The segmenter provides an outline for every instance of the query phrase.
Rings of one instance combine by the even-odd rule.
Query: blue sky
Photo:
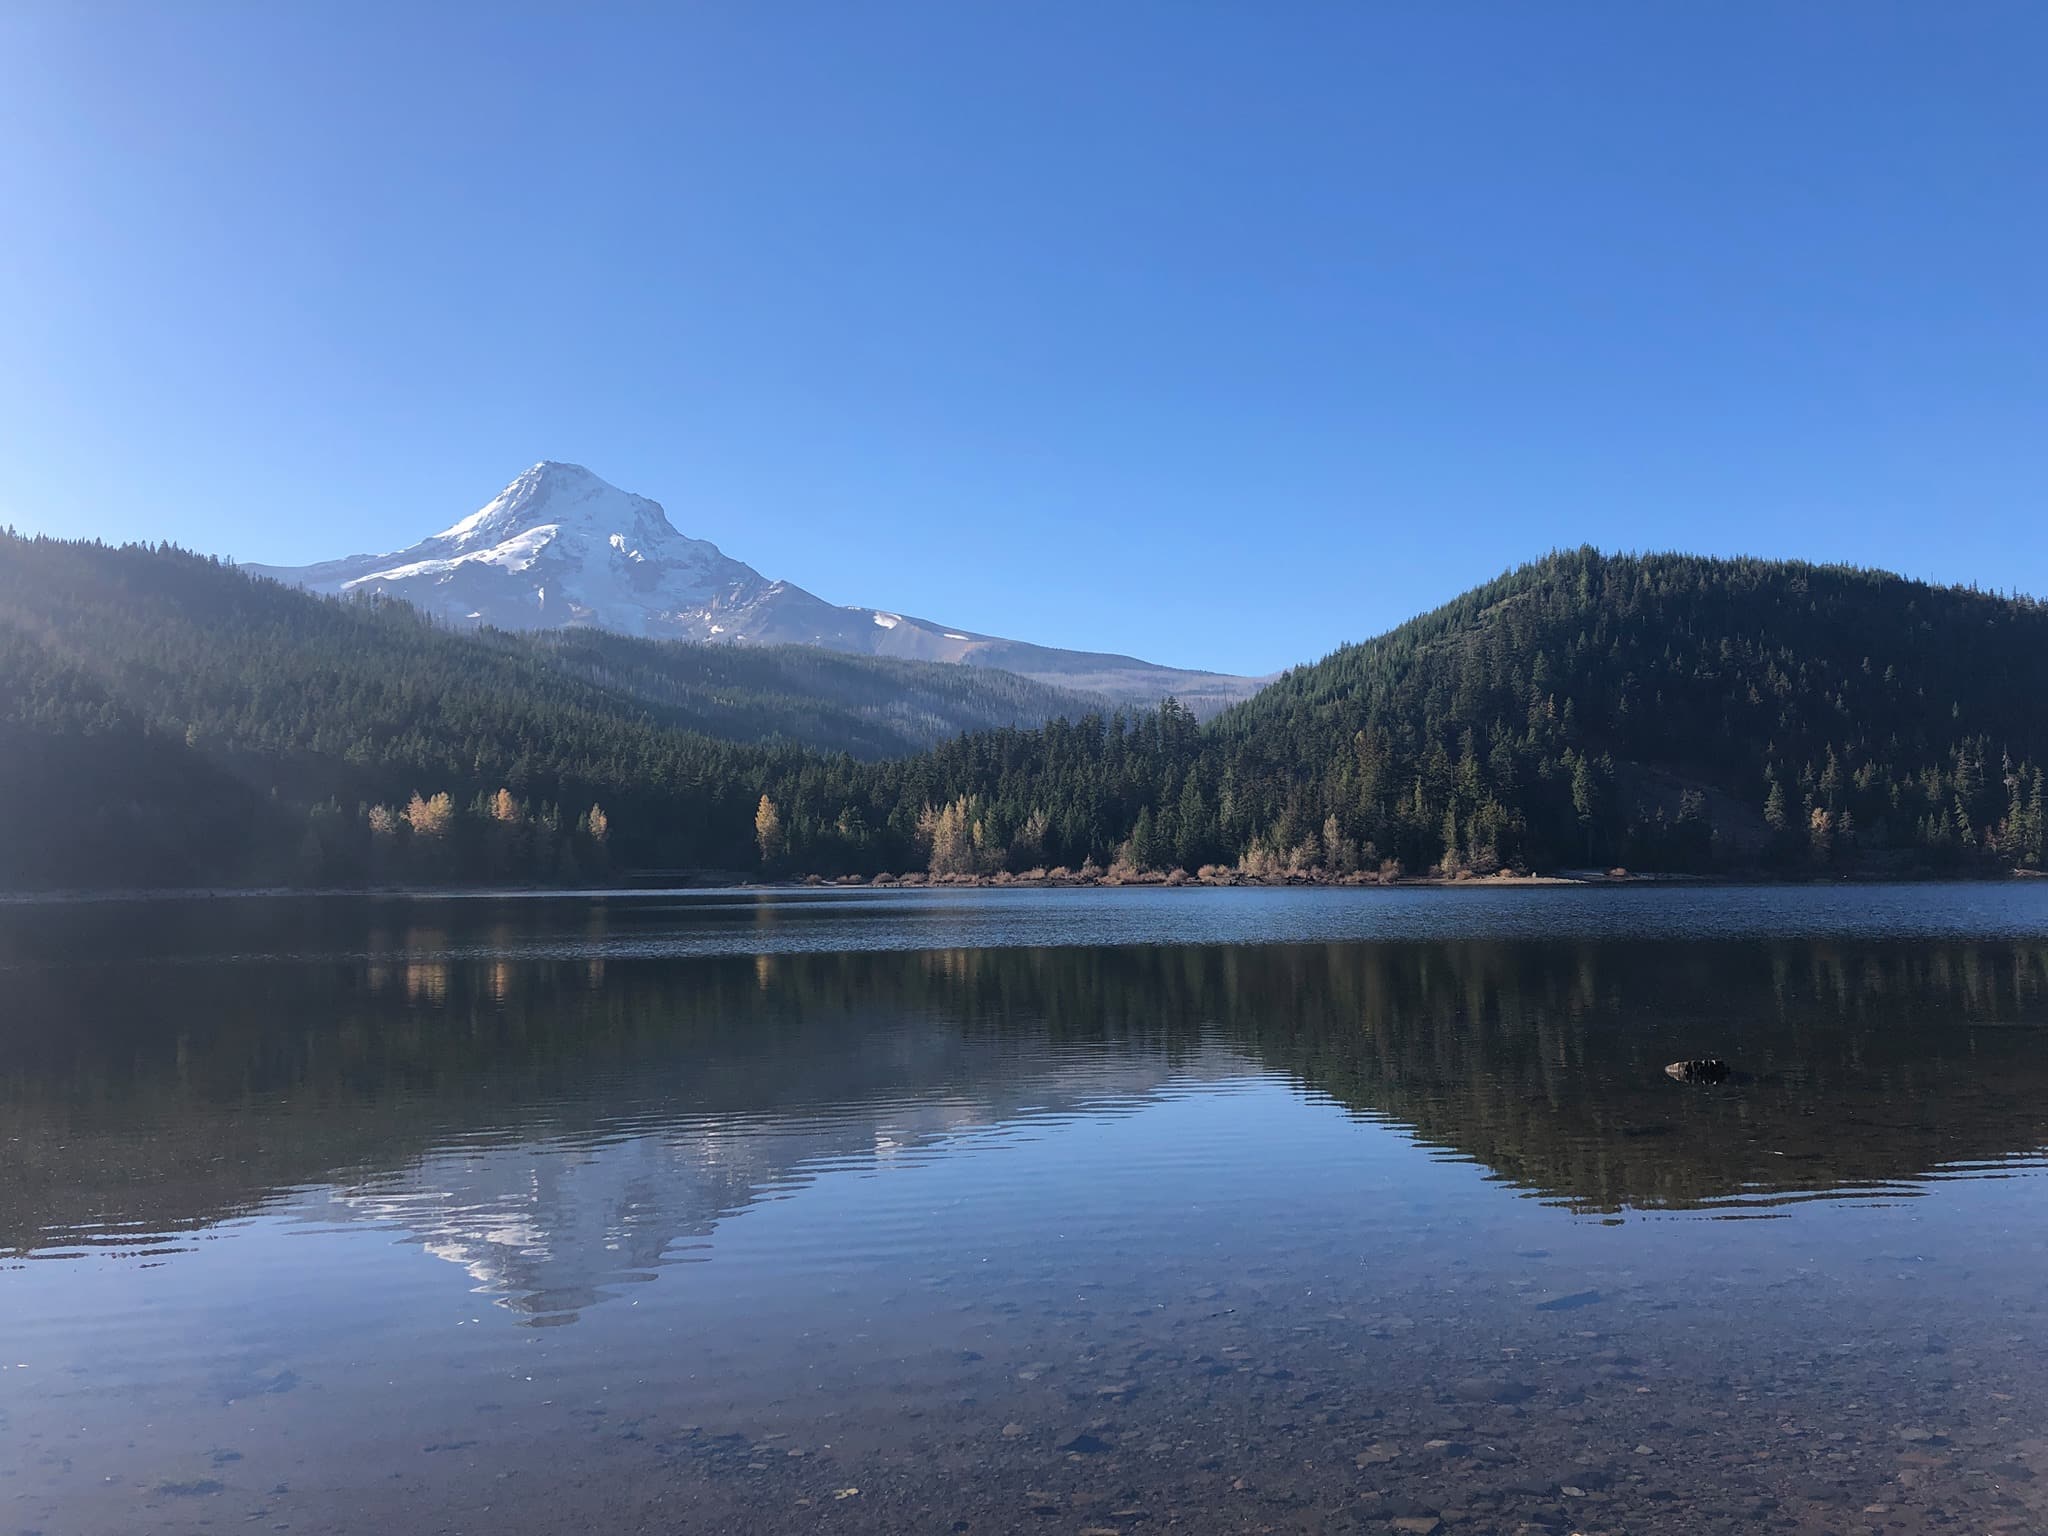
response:
[[[399,546],[472,510],[534,459],[568,458],[664,503],[676,525],[821,594],[1023,638],[1259,673],[1364,637],[1548,547],[1585,543],[1853,560],[1992,587],[2048,592],[2048,90],[2048,11],[2033,3],[1724,5],[738,4],[647,8],[22,4],[0,8],[0,522],[67,535],[160,539],[272,563]]]

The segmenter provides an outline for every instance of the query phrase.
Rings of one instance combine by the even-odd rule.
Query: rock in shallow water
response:
[[[1723,1083],[1731,1076],[1727,1062],[1718,1058],[1696,1058],[1674,1062],[1666,1066],[1665,1073],[1675,1081],[1687,1083]]]

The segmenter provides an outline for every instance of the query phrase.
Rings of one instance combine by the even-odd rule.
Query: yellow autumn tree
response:
[[[490,801],[490,813],[494,821],[507,826],[518,826],[524,818],[519,804],[508,788],[501,788]]]
[[[760,796],[755,819],[755,832],[762,862],[767,865],[780,858],[785,848],[785,835],[779,809],[771,798],[765,793]]]
[[[1000,852],[993,845],[992,829],[978,798],[962,796],[942,807],[926,806],[919,816],[918,831],[919,843],[929,850],[928,870],[933,876],[970,875],[986,872],[999,862]]]
[[[609,820],[601,805],[593,804],[585,820],[585,826],[592,841],[601,845],[607,841],[609,832]]]
[[[428,799],[415,792],[402,816],[416,837],[438,839],[445,836],[452,825],[454,808],[451,796],[445,790]]]

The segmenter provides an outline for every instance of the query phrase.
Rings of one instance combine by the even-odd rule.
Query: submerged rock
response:
[[[1664,1069],[1667,1076],[1678,1082],[1719,1084],[1728,1081],[1732,1075],[1728,1064],[1720,1058],[1697,1058],[1673,1062]]]

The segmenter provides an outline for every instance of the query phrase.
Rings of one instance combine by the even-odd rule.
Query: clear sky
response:
[[[0,522],[67,535],[157,539],[280,564],[402,545],[471,511],[534,459],[570,459],[664,503],[677,526],[819,594],[1027,639],[1257,673],[1318,656],[1558,544],[1764,553],[1875,563],[1934,578],[2048,592],[2048,9],[2037,2],[1744,4],[995,3],[594,6],[12,2],[0,7]]]

